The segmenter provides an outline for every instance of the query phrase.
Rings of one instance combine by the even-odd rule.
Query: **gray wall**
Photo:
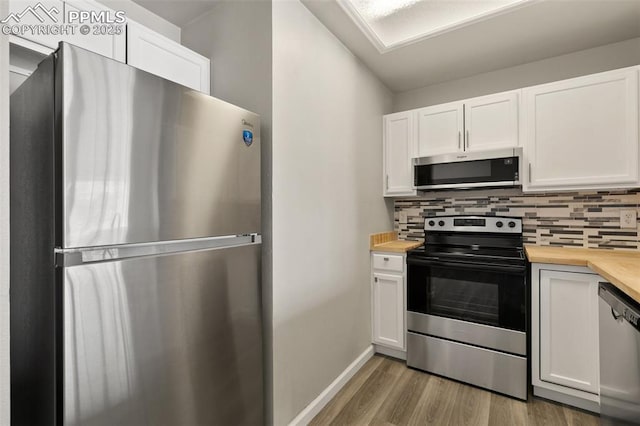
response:
[[[272,347],[271,343],[272,293],[272,233],[271,229],[272,193],[271,169],[272,141],[271,135],[272,123],[272,56],[271,45],[272,31],[271,0],[246,0],[231,2],[221,2],[208,13],[191,22],[182,29],[182,43],[187,47],[209,58],[211,62],[211,95],[253,111],[261,115],[262,172],[262,213],[263,259],[262,279],[263,295],[263,314],[265,322],[266,385],[265,383],[267,419],[272,419]]]
[[[640,38],[636,38],[625,41],[563,55],[508,68],[429,86],[395,94],[394,99],[394,112],[403,111],[415,108],[432,105],[540,84],[548,82],[640,64]]]
[[[370,267],[368,234],[392,229],[392,211],[381,195],[382,169],[382,115],[391,111],[392,95],[385,86],[357,59],[298,1],[278,1],[273,3],[273,349],[274,423],[281,426],[289,423],[371,345],[371,321]]]
[[[0,35],[0,425],[8,425],[10,412],[9,349],[9,45],[7,36]],[[0,0],[0,16],[4,17],[8,12],[8,3]]]

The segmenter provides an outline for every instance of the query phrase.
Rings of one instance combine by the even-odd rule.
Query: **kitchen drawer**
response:
[[[403,256],[399,255],[383,254],[373,254],[373,269],[390,271],[403,272],[404,268],[404,263]]]
[[[407,356],[407,366],[433,373],[471,384],[479,387],[496,391],[526,401],[527,397],[527,358],[484,348],[415,333],[409,331],[406,336]]]

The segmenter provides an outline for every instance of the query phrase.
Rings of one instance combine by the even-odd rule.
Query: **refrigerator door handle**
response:
[[[212,237],[155,242],[89,247],[67,249],[55,248],[54,253],[57,267],[67,267],[85,264],[133,258],[145,256],[153,256],[200,250],[222,249],[257,244],[261,244],[262,240],[261,235],[257,233],[251,233],[217,237]]]

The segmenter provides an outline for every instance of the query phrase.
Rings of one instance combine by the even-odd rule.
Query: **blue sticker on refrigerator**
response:
[[[246,146],[250,146],[253,142],[253,134],[251,131],[247,130],[243,130],[243,140],[246,145]]]

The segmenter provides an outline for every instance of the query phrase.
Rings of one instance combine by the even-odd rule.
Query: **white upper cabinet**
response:
[[[604,189],[639,186],[638,168],[639,157],[638,146],[638,68],[627,68],[523,89],[523,139],[528,165],[525,169],[526,176],[524,189],[532,191],[562,189]]]
[[[89,34],[81,34],[79,25],[81,22],[69,20],[70,13],[81,11],[97,12],[101,16],[105,18],[114,19],[114,11],[92,0],[69,0],[65,1],[47,0],[37,3],[21,0],[11,0],[9,4],[11,13],[20,14],[32,6],[33,12],[25,13],[20,20],[20,24],[46,25],[60,27],[68,24],[69,29],[61,35],[45,35],[28,32],[11,37],[12,43],[47,55],[56,49],[60,41],[68,42],[80,47],[110,58],[124,62],[126,49],[126,22],[120,23],[109,23],[87,22]],[[11,19],[11,24],[16,23]]]
[[[383,120],[383,169],[384,173],[383,192],[384,196],[407,196],[416,195],[416,191],[413,188],[413,167],[411,162],[411,158],[415,149],[415,111],[408,111],[394,114],[384,115]]]
[[[76,34],[67,36],[64,41],[116,60],[123,62],[126,60],[126,21],[120,24],[100,24],[94,23],[89,25],[91,31],[86,36],[78,32]],[[111,14],[112,18],[115,11],[109,9],[94,1],[88,0],[67,0],[64,2],[65,12],[65,16],[69,16],[69,12],[92,11],[102,11]]]
[[[210,60],[163,36],[135,22],[128,21],[127,38],[127,63],[135,67],[199,91],[209,94],[210,78]]]
[[[516,147],[518,143],[518,92],[508,92],[471,99],[464,102],[465,108],[465,133],[464,137],[465,143],[465,151],[479,151],[495,149]]]
[[[462,137],[464,129],[464,107],[462,102],[455,102],[423,108],[417,110],[417,118],[418,122],[417,131],[418,148],[416,155],[418,157],[452,153],[463,149],[462,142]]]
[[[507,92],[418,109],[418,143],[417,156],[420,157],[461,152],[480,151],[503,148],[509,148],[518,146],[518,92]]]
[[[64,11],[64,2],[57,0],[43,0],[39,3],[31,1],[19,0],[9,0],[9,12],[17,16],[21,16],[18,21],[12,18],[7,21],[6,25],[37,25],[61,23]],[[44,54],[48,54],[56,48],[63,36],[46,35],[37,33],[25,32],[23,33],[14,35],[12,38],[16,44],[27,46],[31,43],[35,43],[40,46],[33,46],[33,50],[36,50]],[[34,11],[21,14],[29,8]],[[37,9],[32,8],[37,7]]]
[[[10,0],[9,4],[10,14],[7,24],[22,28],[27,24],[31,24],[35,28],[54,29],[62,33],[57,35],[42,35],[38,30],[34,34],[29,31],[9,36],[12,47],[11,56],[11,82],[13,91],[36,67],[42,56],[52,53],[58,46],[59,42],[64,41],[112,59],[127,63],[135,67],[207,94],[210,90],[210,60],[175,42],[127,18],[124,12],[110,9],[93,0],[44,0],[35,3],[27,0]],[[88,16],[84,16],[79,12],[93,12]],[[33,61],[24,61],[23,57],[33,58]],[[25,56],[23,52],[32,52]]]

